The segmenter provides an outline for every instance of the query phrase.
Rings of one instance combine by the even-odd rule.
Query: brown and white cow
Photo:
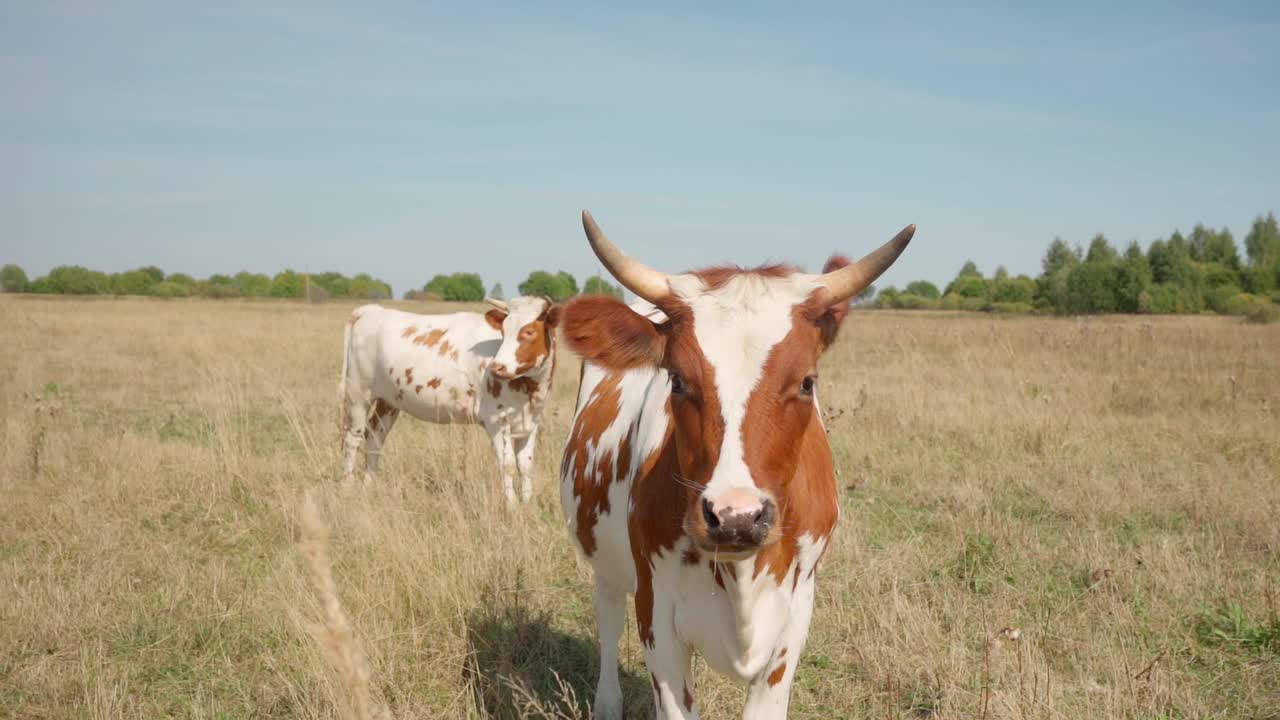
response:
[[[618,678],[618,642],[623,629],[626,594],[634,591],[638,628],[660,718],[698,718],[690,665],[692,651],[697,649],[713,669],[750,685],[744,718],[785,718],[794,674],[808,633],[814,600],[815,569],[840,514],[832,458],[817,401],[818,358],[833,341],[852,299],[894,262],[915,232],[910,225],[883,247],[854,264],[833,256],[821,275],[805,274],[790,266],[723,267],[669,276],[644,266],[617,250],[584,210],[583,221],[591,247],[613,276],[642,299],[630,305],[602,297],[582,297],[566,305],[562,322],[567,342],[584,360],[576,414],[561,466],[561,498],[571,536],[594,568],[594,599],[602,663],[593,710],[597,718],[621,718],[622,702]]]
[[[401,411],[431,423],[481,424],[489,434],[495,451],[503,490],[509,504],[514,504],[513,468],[521,477],[521,498],[527,502],[532,494],[532,460],[539,423],[551,387],[556,355],[556,329],[561,309],[546,298],[519,297],[506,302],[489,300],[496,307],[486,313],[463,312],[435,315],[420,315],[368,304],[353,311],[345,330],[343,367],[338,390],[344,449],[343,477],[352,479],[360,443],[366,442],[366,480],[375,476],[386,439]]]

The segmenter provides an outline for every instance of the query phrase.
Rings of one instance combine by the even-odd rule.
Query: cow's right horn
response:
[[[670,294],[670,288],[667,275],[651,268],[629,257],[610,241],[594,220],[589,211],[583,210],[582,219],[585,232],[593,250],[603,265],[615,279],[638,296],[650,302],[656,303]]]

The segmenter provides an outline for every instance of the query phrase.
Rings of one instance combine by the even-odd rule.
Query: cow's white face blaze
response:
[[[814,372],[819,351],[816,332],[804,333],[805,319],[796,315],[818,287],[813,276],[777,268],[756,272],[689,274],[671,278],[673,300],[688,309],[674,313],[679,320],[664,365],[671,375],[673,387],[671,400],[682,476],[692,486],[683,528],[702,549],[727,557],[750,554],[777,540],[782,519],[778,500],[780,479],[760,463],[761,453],[747,451],[747,438],[772,445],[793,446],[812,418],[811,396],[791,391]],[[769,396],[781,393],[788,395],[784,404],[777,398],[763,398],[771,409],[800,402],[800,413],[768,414],[753,411],[761,402],[751,402],[755,395]],[[811,352],[782,349],[782,344],[801,345],[808,341]],[[770,363],[770,357],[791,356],[790,363]]]
[[[545,367],[554,349],[554,340],[552,336],[559,318],[559,307],[554,306],[549,299],[535,297],[517,297],[506,303],[506,310],[494,309],[486,313],[486,318],[491,326],[503,333],[502,343],[490,366],[490,372],[496,377],[507,380],[528,375]]]

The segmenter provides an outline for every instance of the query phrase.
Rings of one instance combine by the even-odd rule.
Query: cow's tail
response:
[[[345,438],[352,425],[351,408],[351,402],[347,390],[347,383],[353,331],[360,314],[359,310],[355,310],[345,325],[343,341],[343,351],[341,372],[337,388],[337,396],[339,411],[338,419],[340,435],[339,442],[340,450],[344,448]]]

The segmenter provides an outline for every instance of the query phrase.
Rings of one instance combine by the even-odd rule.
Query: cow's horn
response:
[[[670,294],[668,275],[648,267],[624,254],[619,248],[610,241],[594,220],[589,211],[583,210],[582,216],[583,226],[592,249],[609,273],[624,286],[641,298],[656,303]]]
[[[917,227],[913,224],[906,227],[887,243],[858,261],[839,269],[821,275],[819,281],[823,287],[819,300],[821,305],[834,305],[854,297],[872,283],[892,265],[908,245]]]
[[[485,301],[494,307],[504,312],[508,312],[508,306],[506,302],[492,297],[486,297]]]

